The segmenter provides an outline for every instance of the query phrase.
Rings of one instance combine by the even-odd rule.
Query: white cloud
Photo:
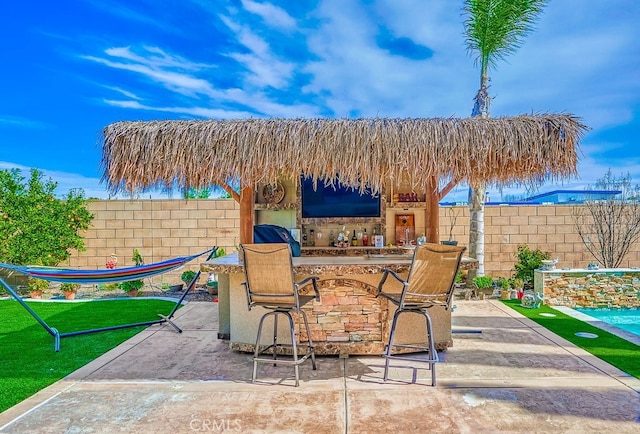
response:
[[[28,128],[41,129],[48,128],[51,126],[49,124],[39,121],[18,116],[6,115],[0,114],[0,126],[7,126],[24,128]]]
[[[135,54],[127,47],[118,47],[105,50],[106,54],[113,58],[122,59],[130,62],[115,61],[110,59],[93,56],[81,56],[85,59],[100,63],[113,68],[135,72],[163,85],[168,89],[184,95],[194,95],[201,94],[214,97],[220,94],[211,85],[208,81],[183,72],[170,70],[166,68],[176,68],[180,61],[170,56],[151,56],[147,57]],[[201,70],[200,64],[185,62],[180,64],[180,70]],[[154,49],[151,53],[158,53]]]
[[[276,28],[288,30],[294,29],[296,25],[296,21],[284,10],[269,3],[259,3],[249,0],[242,0],[242,5],[247,11],[260,16],[264,21],[266,23]]]
[[[384,17],[372,17],[365,6],[357,2],[323,2],[314,16],[323,24],[308,34],[309,48],[318,60],[307,64],[304,71],[312,75],[312,81],[303,91],[313,94],[328,94],[327,105],[339,116],[344,116],[356,110],[364,116],[403,116],[412,117],[466,115],[471,112],[477,74],[473,69],[472,61],[466,58],[461,36],[453,37],[452,24],[434,12],[430,14],[416,13],[420,8],[418,2],[404,2],[401,14],[405,17],[427,17],[428,21],[415,26],[412,33],[403,30],[400,16],[390,13],[388,22],[386,13],[393,9],[389,6],[380,10]],[[435,52],[432,58],[425,60],[414,60],[390,54],[376,45],[376,37],[381,25],[388,25],[397,37],[410,37],[417,43],[428,47]],[[457,71],[453,81],[451,71]],[[411,11],[410,6],[418,8]]]
[[[158,107],[141,104],[140,102],[136,101],[112,100],[105,99],[104,102],[109,105],[124,108],[145,110],[190,115],[203,118],[222,119],[229,119],[250,117],[251,113],[243,111],[233,111],[221,109],[217,109],[198,107]]]
[[[112,90],[121,94],[129,98],[137,100],[143,99],[139,97],[132,92],[126,90],[119,87],[111,86],[103,86],[106,88]]]
[[[228,53],[228,56],[240,63],[242,67],[249,71],[249,74],[245,74],[245,82],[257,88],[272,87],[277,89],[286,87],[294,69],[294,63],[280,60],[271,51],[268,43],[252,31],[250,27],[238,24],[229,17],[221,16],[220,18],[229,29],[233,31],[239,43],[245,47],[250,53]]]

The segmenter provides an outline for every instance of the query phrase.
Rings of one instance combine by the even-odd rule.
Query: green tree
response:
[[[533,30],[533,26],[549,0],[465,0],[463,10],[466,43],[469,53],[475,56],[475,62],[480,68],[480,87],[474,99],[473,116],[489,117],[491,97],[489,95],[489,70],[497,68],[497,63],[516,51],[522,46],[525,36]],[[478,270],[473,270],[471,274],[484,275],[484,204],[486,192],[486,185],[472,185],[469,194],[470,218],[469,255],[477,259],[479,263]]]
[[[514,273],[513,278],[522,280],[524,284],[533,285],[534,277],[534,270],[541,268],[543,264],[542,261],[550,259],[550,253],[539,250],[541,249],[531,250],[529,246],[525,244],[518,246],[516,256],[517,260],[514,265]]]
[[[53,194],[58,185],[50,178],[45,180],[43,173],[33,168],[28,179],[22,176],[20,169],[0,170],[0,262],[12,264],[29,264],[54,266],[70,258],[70,249],[81,251],[85,250],[83,237],[79,234],[88,228],[93,216],[86,208],[87,203],[82,189],[70,191],[64,199],[58,199]]]
[[[190,187],[183,190],[183,195],[185,199],[206,199],[210,197],[212,190],[211,188],[198,188]]]

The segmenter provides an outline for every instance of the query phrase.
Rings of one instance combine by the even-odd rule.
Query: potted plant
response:
[[[448,208],[447,212],[449,219],[449,239],[446,241],[442,241],[441,244],[446,245],[450,245],[455,246],[459,243],[453,238],[453,231],[455,227],[457,219],[461,211],[455,207],[457,206],[453,205]]]
[[[63,293],[66,300],[71,300],[75,299],[78,288],[79,289],[80,285],[76,283],[66,283],[66,282],[61,284],[60,289]]]
[[[479,295],[482,300],[485,296],[489,296],[493,294],[493,279],[488,276],[478,276],[473,279],[473,283],[479,292]]]
[[[524,283],[523,279],[519,278],[513,278],[513,290],[511,295],[511,299],[516,299],[518,298],[518,294],[523,292],[524,287]]]
[[[197,273],[195,271],[191,270],[185,270],[181,275],[181,279],[187,287],[190,285]]]
[[[498,286],[500,287],[500,291],[501,299],[506,300],[510,299],[511,297],[511,287],[512,283],[510,279],[504,278],[499,278],[498,281]]]
[[[42,298],[42,294],[49,288],[49,282],[45,280],[34,278],[29,278],[28,280],[27,287],[31,298],[38,299]]]
[[[135,280],[132,280],[119,283],[117,288],[124,290],[131,297],[137,297],[139,291],[144,285],[144,281],[139,279]],[[144,264],[144,261],[138,249],[135,249],[132,258],[132,260],[136,266],[140,266]]]
[[[131,280],[129,281],[121,282],[118,286],[118,288],[124,290],[131,297],[137,297],[139,290],[144,286],[144,282],[141,280]]]

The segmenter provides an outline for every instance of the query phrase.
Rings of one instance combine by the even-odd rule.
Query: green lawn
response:
[[[93,360],[141,331],[145,327],[138,327],[62,338],[59,352],[54,352],[54,339],[16,300],[0,300],[0,413]],[[28,305],[52,327],[63,333],[133,323],[158,320],[158,313],[167,315],[176,303],[170,301],[151,299],[132,299],[130,300],[100,300],[73,303],[67,302],[28,302]]]
[[[574,318],[548,306],[544,305],[536,309],[522,308],[519,300],[500,300],[506,305],[542,326],[590,353],[636,378],[640,378],[640,347],[628,341],[606,331]],[[584,332],[596,334],[599,338],[587,338],[575,336],[575,332]],[[539,315],[543,313],[548,313],[556,315],[552,317]]]

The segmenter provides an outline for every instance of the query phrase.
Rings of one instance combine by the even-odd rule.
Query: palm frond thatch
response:
[[[569,177],[576,174],[578,144],[587,127],[571,114],[540,114],[497,118],[428,118],[393,119],[385,118],[358,119],[266,119],[118,122],[107,126],[103,132],[102,176],[111,191],[134,191],[155,186],[203,187],[213,184],[223,184],[230,179],[240,179],[243,186],[274,182],[282,175],[295,179],[301,174],[317,179],[324,178],[334,182],[339,174],[342,184],[363,188],[367,184],[375,191],[380,191],[384,185],[409,179],[412,185],[425,185],[431,176],[444,177],[476,183],[508,183]]]

